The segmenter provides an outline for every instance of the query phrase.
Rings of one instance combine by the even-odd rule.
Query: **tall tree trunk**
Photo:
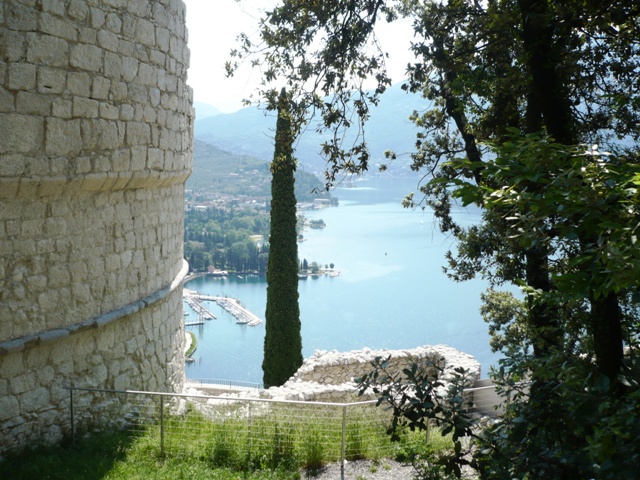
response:
[[[523,42],[532,79],[530,99],[527,115],[528,126],[533,128],[537,125],[536,115],[539,111],[542,118],[542,122],[551,136],[560,143],[573,146],[580,141],[573,122],[570,97],[567,89],[568,79],[563,76],[563,43],[561,34],[562,26],[553,17],[548,0],[518,0],[521,13]],[[596,351],[596,361],[600,372],[615,381],[622,367],[623,356],[622,323],[622,315],[617,295],[610,291],[607,295],[596,298],[593,292],[590,296],[591,310],[591,321],[589,326]],[[586,233],[581,235],[583,244],[593,244],[594,240]]]
[[[536,333],[533,342],[534,355],[538,358],[544,358],[551,350],[558,349],[562,344],[562,336],[559,331],[558,319],[555,312],[550,309],[545,303],[538,303],[531,299],[529,301],[529,323]],[[539,248],[534,247],[526,250],[526,281],[527,285],[537,290],[544,292],[550,292],[552,288],[549,274],[548,263],[548,256],[547,252]]]
[[[619,304],[618,296],[614,292],[610,292],[608,295],[596,299],[591,297],[591,330],[593,338],[596,361],[600,372],[608,377],[613,383],[617,383],[617,377],[621,370],[623,362],[623,350],[622,313]]]
[[[522,22],[522,30],[523,44],[531,78],[531,92],[537,109],[542,115],[543,121],[548,131],[558,142],[569,145],[577,143],[571,107],[570,98],[566,84],[566,80],[563,76],[563,50],[565,46],[560,44],[554,37],[560,26],[555,22],[549,9],[549,0],[519,0]]]

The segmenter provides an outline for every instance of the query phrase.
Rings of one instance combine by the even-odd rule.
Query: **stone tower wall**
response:
[[[69,430],[69,394],[65,386],[171,391],[181,389],[184,381],[184,336],[182,316],[182,281],[186,272],[182,251],[184,183],[191,171],[193,114],[191,92],[186,82],[189,57],[183,0],[5,0],[0,3],[0,453],[40,441],[57,441]]]

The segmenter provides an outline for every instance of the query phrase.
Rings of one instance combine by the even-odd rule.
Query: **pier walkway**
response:
[[[194,322],[185,322],[184,326],[192,326],[203,325],[206,323],[203,321],[196,321]]]
[[[217,318],[212,314],[199,302],[204,301],[213,301],[236,318],[236,323],[241,324],[245,324],[251,326],[255,326],[261,323],[263,320],[240,304],[239,300],[228,297],[219,297],[202,294],[194,290],[184,289],[183,292],[184,298],[191,308],[206,319],[208,314],[211,318]]]
[[[191,308],[198,314],[199,318],[199,322],[197,323],[190,323],[196,325],[201,324],[202,320],[200,319],[204,319],[209,320],[217,317],[212,313],[203,305],[202,305],[201,301],[206,300],[214,301],[214,297],[199,294],[197,291],[192,290],[184,289],[183,294],[184,299]]]
[[[250,326],[255,326],[261,323],[263,319],[261,319],[241,305],[238,300],[227,297],[213,297],[215,302],[231,314],[236,318],[236,323],[242,324],[246,324]]]

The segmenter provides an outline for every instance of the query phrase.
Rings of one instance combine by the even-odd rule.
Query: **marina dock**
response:
[[[241,305],[239,301],[235,299],[227,297],[212,297],[215,302],[231,314],[236,318],[236,323],[242,324],[246,324],[250,326],[255,326],[261,323],[263,319],[261,319]]]
[[[197,313],[199,318],[198,322],[189,322],[184,325],[198,325],[204,323],[203,320],[209,320],[214,319],[217,317],[207,309],[200,301],[215,301],[214,297],[200,294],[196,291],[192,290],[184,289],[183,294],[184,299],[191,308]]]
[[[194,290],[184,289],[183,294],[185,300],[189,305],[199,316],[199,322],[187,323],[184,325],[198,325],[204,323],[201,319],[217,318],[202,305],[201,301],[212,301],[216,303],[236,318],[236,323],[254,326],[261,324],[263,320],[240,304],[239,300],[228,297],[219,297],[202,294]]]

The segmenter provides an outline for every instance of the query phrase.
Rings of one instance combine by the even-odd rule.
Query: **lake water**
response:
[[[337,189],[334,193],[340,199],[340,206],[306,213],[308,218],[322,218],[328,226],[320,230],[307,229],[304,233],[306,241],[299,243],[299,258],[324,265],[334,263],[339,277],[321,276],[300,280],[299,285],[303,348],[303,355],[309,358],[317,349],[347,351],[366,347],[396,349],[427,345],[446,344],[472,355],[481,363],[484,377],[490,365],[496,364],[498,356],[490,351],[487,327],[479,314],[480,294],[488,285],[479,280],[458,284],[448,279],[442,271],[445,251],[453,247],[453,240],[437,231],[430,211],[404,209],[399,203],[407,193],[417,190],[415,179],[382,177],[354,182],[351,187]],[[215,304],[207,302],[217,319],[208,321],[202,326],[186,327],[197,335],[198,343],[193,362],[186,366],[187,377],[194,379],[207,378],[254,382],[261,382],[264,332],[264,323],[254,327],[236,324],[234,318]],[[207,294],[237,298],[250,310],[264,319],[266,300],[266,279],[256,276],[231,276],[224,278],[201,277],[191,281],[185,286]],[[455,214],[462,224],[471,224],[479,219],[478,210],[462,209]],[[192,314],[185,319],[195,319],[195,314],[185,305],[185,309]]]

